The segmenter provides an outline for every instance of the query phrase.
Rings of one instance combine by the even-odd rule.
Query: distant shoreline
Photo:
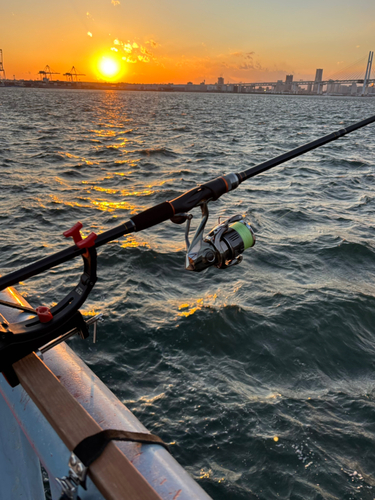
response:
[[[375,93],[363,96],[335,93],[328,93],[319,94],[312,92],[306,92],[296,93],[290,92],[244,91],[245,87],[241,88],[240,84],[234,86],[234,90],[230,91],[226,90],[210,89],[205,88],[192,90],[186,89],[186,85],[162,84],[138,84],[120,83],[98,82],[74,82],[52,81],[45,82],[36,80],[7,80],[0,83],[0,88],[28,88],[52,90],[102,90],[131,91],[135,92],[139,91],[175,93],[203,94],[258,95],[265,95],[269,96],[276,95],[304,97],[347,97],[351,98],[364,97],[375,97]]]

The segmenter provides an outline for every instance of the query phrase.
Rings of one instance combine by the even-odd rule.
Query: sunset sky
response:
[[[52,70],[61,73],[53,78],[65,79],[62,74],[70,71],[72,66],[85,75],[82,80],[90,81],[105,80],[152,83],[216,82],[218,76],[223,76],[226,82],[274,81],[285,77],[285,73],[293,73],[295,79],[313,78],[316,68],[323,68],[325,78],[366,55],[375,48],[375,0],[369,0],[189,0],[41,0],[16,0],[2,4],[2,25],[0,41],[7,78],[38,79],[37,73],[48,64]]]

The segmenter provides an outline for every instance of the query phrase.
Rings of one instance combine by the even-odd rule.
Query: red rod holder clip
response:
[[[74,242],[78,248],[83,249],[81,248],[87,249],[95,245],[95,241],[97,236],[93,231],[83,240],[81,235],[80,230],[83,226],[81,222],[77,222],[72,228],[64,232],[63,234],[66,238],[73,237]]]
[[[35,310],[41,323],[46,323],[52,320],[53,318],[53,316],[49,308],[45,306],[40,306],[35,309]]]

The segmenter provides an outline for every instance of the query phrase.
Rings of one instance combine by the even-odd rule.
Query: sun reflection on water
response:
[[[62,151],[59,151],[58,154],[59,154],[66,157],[67,158],[75,159],[88,165],[93,165],[98,163],[96,161],[95,163],[83,157],[66,152]]]
[[[121,245],[121,248],[135,248],[140,247],[151,248],[150,244],[146,241],[141,241],[139,240],[139,236],[138,234],[136,238],[134,235],[128,235],[125,240]]]
[[[120,202],[111,202],[104,200],[90,200],[92,204],[96,206],[99,210],[104,211],[112,212],[118,209],[130,211],[130,215],[136,213],[141,210],[141,207],[136,207],[136,206],[124,201]]]
[[[204,308],[208,308],[213,306],[215,301],[218,297],[217,293],[213,294],[208,294],[203,298],[199,298],[195,300],[190,303],[183,303],[178,306],[178,310],[183,312],[177,313],[177,316],[182,317],[187,317],[192,315],[196,312]],[[184,309],[188,309],[187,311]]]

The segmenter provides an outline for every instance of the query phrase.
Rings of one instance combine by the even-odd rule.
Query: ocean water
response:
[[[199,274],[184,271],[184,227],[168,222],[109,244],[99,250],[98,281],[84,309],[86,315],[104,313],[97,344],[74,339],[68,343],[150,430],[172,444],[172,454],[215,500],[282,499],[375,499],[375,209],[375,142],[373,125],[250,180],[211,205],[207,230],[215,225],[218,217],[244,214],[258,233],[255,247],[245,252],[243,264],[224,271],[213,268]],[[80,219],[86,234],[110,229],[137,213],[224,173],[237,172],[375,113],[375,99],[277,96],[48,90],[0,88],[0,271],[3,275],[68,246],[62,233]],[[82,263],[76,259],[17,286],[33,306],[56,303],[78,279]],[[197,209],[192,223],[196,228],[200,215]]]

